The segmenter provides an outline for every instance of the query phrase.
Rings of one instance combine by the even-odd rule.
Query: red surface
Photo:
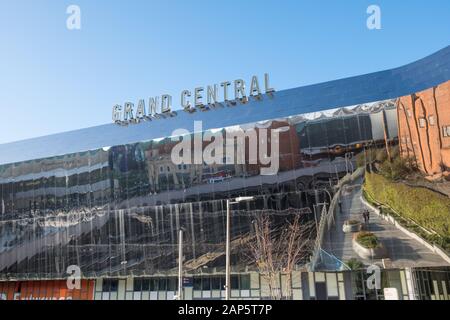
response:
[[[68,289],[65,280],[49,280],[47,281],[18,281],[0,282],[0,300],[81,300],[93,300],[94,292],[95,280],[81,280],[81,289]]]

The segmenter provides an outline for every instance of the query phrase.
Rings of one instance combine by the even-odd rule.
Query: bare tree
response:
[[[290,299],[292,296],[291,282],[292,278],[292,272],[298,264],[306,260],[310,253],[313,243],[314,222],[302,222],[300,218],[300,214],[292,214],[280,223],[275,223],[273,217],[266,213],[264,213],[256,217],[253,223],[255,235],[252,241],[248,241],[250,259],[254,262],[260,273],[268,282],[270,294],[272,299]],[[283,294],[279,285],[278,278],[281,274],[285,275],[285,281],[284,286],[286,289]]]

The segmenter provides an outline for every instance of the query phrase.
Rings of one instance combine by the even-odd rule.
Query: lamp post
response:
[[[226,210],[227,208],[226,217],[226,275],[225,294],[225,298],[226,300],[230,300],[230,268],[231,268],[230,263],[230,227],[231,205],[234,204],[244,201],[250,201],[254,199],[254,197],[249,196],[251,197],[239,197],[234,199],[234,201],[227,199]]]
[[[183,250],[183,246],[182,248],[183,242],[183,228],[180,228],[179,232],[179,236],[178,240],[179,244],[178,257],[179,262],[178,273],[178,289],[177,300],[183,300]]]

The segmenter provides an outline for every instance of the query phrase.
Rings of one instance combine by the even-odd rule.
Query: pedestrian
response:
[[[367,223],[369,223],[370,217],[370,211],[368,210],[366,210],[366,215]]]
[[[367,224],[368,220],[367,214],[367,210],[365,210],[364,209],[363,214],[364,223]]]

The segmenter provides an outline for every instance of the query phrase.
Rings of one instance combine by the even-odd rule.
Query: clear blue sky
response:
[[[408,1],[376,0],[260,1],[256,0],[198,1],[165,1],[138,0],[122,1],[90,0],[0,0],[0,143],[103,124],[111,121],[111,107],[116,103],[168,93],[174,96],[174,106],[178,105],[178,95],[181,90],[238,78],[249,79],[254,74],[270,73],[273,87],[279,90],[396,67],[423,57],[450,44],[450,0]],[[366,25],[366,9],[371,4],[380,5],[382,12],[382,30],[367,30]],[[81,30],[70,31],[66,27],[66,9],[71,3],[81,7]]]

